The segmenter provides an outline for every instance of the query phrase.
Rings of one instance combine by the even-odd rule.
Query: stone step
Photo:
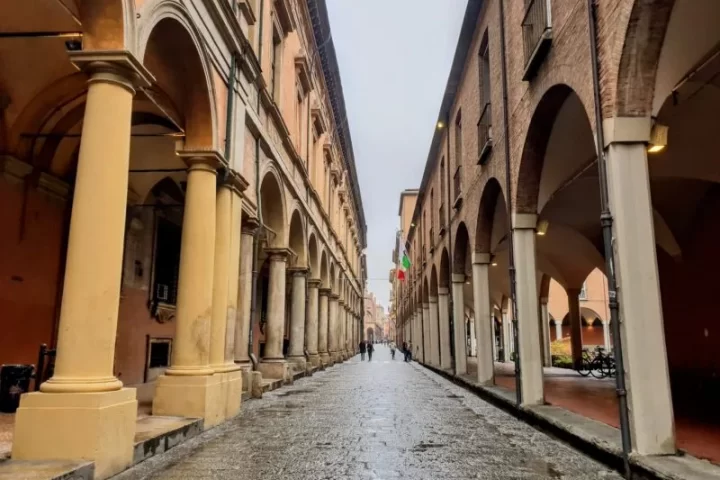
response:
[[[50,461],[18,460],[6,459],[8,460],[0,460],[0,480],[65,480],[69,479],[76,480],[93,480],[94,474],[94,466],[93,462],[56,460]]]
[[[202,433],[203,429],[203,420],[166,416],[149,416],[137,420],[133,460],[133,465],[137,464],[154,456],[162,453]]]

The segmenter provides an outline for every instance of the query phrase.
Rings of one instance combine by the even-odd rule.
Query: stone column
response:
[[[344,309],[345,305],[344,300],[338,299],[337,303],[336,312],[336,317],[335,330],[334,334],[336,339],[337,357],[337,361],[340,362],[344,361],[343,340],[343,327]]]
[[[540,317],[542,337],[543,365],[548,367],[552,366],[552,362],[550,344],[550,340],[548,303],[548,298],[543,296],[540,300]]]
[[[423,339],[424,341],[423,330],[422,304],[418,304],[415,314],[417,342],[414,342],[414,346],[415,350],[414,356],[418,362],[423,361],[424,355],[424,350]]]
[[[318,333],[318,353],[320,357],[321,363],[324,366],[331,364],[331,358],[329,354],[328,345],[329,317],[329,297],[331,294],[331,289],[321,288],[319,291],[319,310]]]
[[[253,264],[255,260],[253,254],[253,244],[254,238],[258,225],[254,219],[250,219],[243,223],[241,229],[241,253],[238,294],[238,309],[237,322],[235,332],[235,361],[247,374],[252,369],[252,365],[249,355],[249,336],[250,328],[253,273]],[[245,379],[249,379],[246,373]]]
[[[464,311],[464,292],[465,274],[452,274],[453,315],[453,334],[455,350],[455,374],[462,375],[467,373],[467,362],[466,339]]]
[[[53,377],[41,385],[41,392],[23,394],[16,414],[12,456],[16,460],[83,459],[95,461],[95,477],[105,478],[127,468],[132,463],[137,406],[135,389],[126,389],[113,374],[126,213],[132,107],[136,86],[150,86],[152,77],[137,60],[127,52],[82,52],[70,52],[70,58],[77,67],[85,70],[89,76],[73,201],[59,326],[56,363]],[[100,437],[104,448],[97,448]]]
[[[440,366],[440,355],[439,344],[440,340],[439,325],[438,298],[439,297],[431,296],[429,298],[428,310],[429,330],[431,339],[430,348],[430,363],[434,366]]]
[[[234,177],[230,176],[219,188],[216,197],[216,219],[211,330],[210,335],[210,366],[220,376],[226,401],[223,418],[231,417],[239,412],[242,392],[242,374],[239,367],[234,361],[235,323],[236,324],[240,249],[240,232],[242,216],[242,198]]]
[[[337,333],[338,327],[338,309],[339,295],[332,293],[329,298],[328,319],[328,350],[332,363],[338,363],[339,359],[338,352],[338,337]]]
[[[512,353],[514,349],[514,339],[512,333],[512,328],[510,311],[512,307],[509,304],[508,309],[502,310],[502,332],[504,355],[504,363],[512,362],[511,357]],[[509,303],[512,300],[508,300]]]
[[[474,253],[472,259],[473,278],[472,276],[475,318],[475,330],[477,342],[477,379],[480,384],[492,384],[494,375],[492,319],[490,315],[491,310],[489,280],[489,270],[490,258],[489,254]]]
[[[449,304],[449,292],[447,287],[440,287],[438,290],[438,306],[440,349],[440,367],[443,369],[448,369],[452,367],[452,361],[450,345],[450,337]]]
[[[611,143],[607,149],[608,182],[610,206],[614,218],[613,231],[615,254],[615,268],[619,289],[620,316],[631,422],[631,435],[634,450],[643,455],[675,454],[674,418],[670,387],[657,262],[647,157],[645,143]],[[637,131],[649,136],[649,118],[618,118],[605,120],[605,130],[611,130],[610,124],[614,123],[617,132],[627,136]],[[617,141],[610,131],[606,137],[608,142]],[[615,292],[609,292],[609,299],[613,299]]]
[[[579,303],[579,294],[581,290],[577,288],[568,288],[566,291],[568,298],[568,316],[570,324],[571,350],[574,368],[578,368],[582,361],[582,350],[583,346],[582,341],[582,320]]]
[[[348,311],[349,307],[347,303],[345,303],[342,308],[341,311],[340,333],[341,337],[341,351],[343,359],[346,360],[348,357],[349,352],[348,345],[348,317],[349,319]]]
[[[292,299],[290,329],[290,341],[288,355],[288,360],[296,365],[300,371],[304,371],[306,367],[306,360],[304,352],[305,340],[306,288],[306,283],[307,269],[292,269]]]
[[[289,376],[288,366],[283,355],[283,346],[285,323],[286,286],[286,264],[289,251],[285,249],[266,249],[269,256],[269,276],[267,308],[267,322],[265,328],[265,342],[264,355],[258,367],[264,378],[287,380]]]
[[[555,324],[556,334],[556,339],[558,339],[558,340],[563,338],[562,328],[562,324],[561,320],[556,320],[556,326]]]
[[[535,234],[537,216],[532,214],[513,214],[513,221],[514,225],[513,238],[515,256],[518,326],[522,397],[521,401],[523,405],[536,405],[544,403],[542,359],[539,339],[541,335],[538,322],[538,303]]]
[[[604,321],[603,324],[603,331],[604,347],[607,352],[611,352],[612,348],[610,337],[610,322],[608,321]]]
[[[317,367],[321,366],[318,345],[319,287],[321,283],[321,279],[310,279],[308,282],[308,313],[305,332],[307,348],[311,365]]]
[[[428,364],[430,363],[432,339],[430,329],[430,308],[429,303],[423,303],[422,308],[422,318],[423,336],[424,340],[423,345],[423,362]]]

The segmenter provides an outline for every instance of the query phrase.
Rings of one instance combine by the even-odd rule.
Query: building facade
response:
[[[622,353],[624,361],[632,449],[639,454],[670,454],[676,451],[675,417],[683,410],[682,391],[713,391],[716,380],[718,337],[711,334],[714,307],[711,277],[720,257],[712,246],[720,207],[717,173],[712,158],[718,101],[717,85],[720,3],[712,0],[604,0],[600,2],[545,0],[470,0],[431,145],[405,245],[413,261],[406,283],[396,290],[400,335],[419,347],[419,360],[467,374],[467,311],[471,314],[477,348],[477,382],[494,382],[494,349],[519,354],[521,405],[531,406],[545,403],[543,363],[548,358],[550,315],[548,298],[556,287],[565,292],[575,360],[580,359],[582,346],[580,293],[597,271],[612,278],[605,300],[617,306]],[[614,327],[609,308],[595,311],[600,321]]]
[[[35,364],[41,343],[57,352],[52,377],[38,379],[40,390],[23,396],[16,418],[12,456],[16,459],[88,459],[96,462],[96,478],[105,478],[127,467],[131,462],[138,401],[152,403],[152,414],[202,418],[208,428],[236,414],[253,369],[268,378],[286,380],[292,373],[341,361],[353,352],[361,334],[366,228],[338,69],[324,0],[127,0],[2,2],[0,53],[0,212],[5,229],[0,239],[0,364]]]

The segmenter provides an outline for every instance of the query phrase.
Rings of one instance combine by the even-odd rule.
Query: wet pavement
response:
[[[245,403],[240,416],[118,476],[115,480],[226,479],[414,479],[621,479],[619,475],[568,446],[538,431],[415,363],[403,363],[399,355],[393,362],[386,347],[378,346],[372,362],[360,362],[359,357],[266,395],[260,400]]]

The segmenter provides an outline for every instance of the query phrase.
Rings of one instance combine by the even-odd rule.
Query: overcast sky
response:
[[[467,0],[327,0],[332,34],[339,64],[368,232],[368,287],[387,311],[390,285],[388,279],[396,230],[399,226],[398,210],[400,192],[407,188],[419,188],[436,120],[455,49]]]

